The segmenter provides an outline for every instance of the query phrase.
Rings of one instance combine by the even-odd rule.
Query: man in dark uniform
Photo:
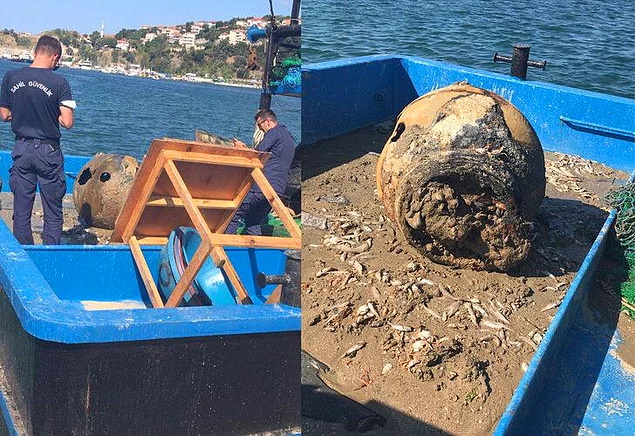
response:
[[[61,54],[61,43],[52,36],[41,36],[35,48],[34,60],[29,67],[9,71],[5,74],[0,91],[0,118],[4,121],[11,121],[11,127],[16,136],[16,140],[12,154],[13,164],[10,170],[10,186],[14,196],[13,234],[21,244],[33,244],[33,236],[31,226],[31,217],[37,184],[39,184],[44,213],[43,244],[59,244],[62,230],[63,218],[62,202],[66,189],[63,156],[60,147],[60,125],[69,130],[73,125],[73,111],[76,105],[72,98],[70,86],[64,77],[53,73],[57,67]]]
[[[289,169],[293,160],[295,152],[295,142],[286,127],[278,123],[275,113],[269,109],[262,109],[255,116],[256,125],[264,132],[264,137],[255,149],[259,151],[272,153],[263,170],[266,177],[278,196],[282,196],[286,190]],[[235,233],[241,221],[245,224],[245,233],[251,235],[262,235],[261,226],[271,209],[269,202],[258,187],[254,184],[227,228],[226,233]],[[235,140],[238,146],[247,146],[243,143]]]

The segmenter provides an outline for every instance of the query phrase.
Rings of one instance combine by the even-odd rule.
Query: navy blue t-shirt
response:
[[[263,171],[269,182],[278,195],[282,195],[286,188],[288,180],[288,173],[294,157],[295,151],[295,141],[285,126],[279,124],[266,132],[263,139],[256,148],[257,151],[268,152],[273,154],[265,164]]]
[[[19,136],[27,138],[58,140],[61,136],[59,128],[60,105],[65,101],[72,101],[71,89],[66,79],[48,69],[42,68],[27,67],[19,69],[11,70],[5,74],[0,91],[0,106],[11,109],[12,119],[11,125],[14,133]]]

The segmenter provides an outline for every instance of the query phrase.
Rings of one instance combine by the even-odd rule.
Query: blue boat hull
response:
[[[303,68],[303,112],[302,120],[303,146],[392,119],[411,101],[430,91],[461,81],[496,92],[516,106],[530,120],[545,150],[578,155],[624,171],[632,172],[635,159],[635,101],[627,99],[538,82],[524,81],[508,76],[408,56],[369,56],[308,65]],[[498,425],[494,434],[553,434],[581,432],[585,434],[630,434],[635,426],[635,374],[623,366],[614,354],[620,340],[620,330],[599,320],[585,309],[598,264],[602,258],[615,217],[614,211],[608,218],[584,261]]]
[[[300,308],[264,304],[276,285],[260,289],[255,282],[258,272],[274,275],[283,273],[286,259],[283,250],[227,247],[226,251],[254,304],[247,306],[238,305],[152,309],[129,247],[124,245],[104,246],[65,245],[61,246],[20,246],[4,223],[0,223],[0,366],[4,370],[0,381],[0,404],[9,432],[13,434],[241,434],[296,427],[300,425]],[[65,159],[68,190],[72,190],[75,175],[87,161],[86,157],[70,156]],[[154,276],[158,280],[161,246],[143,247],[143,253]],[[10,166],[10,153],[0,151],[0,172],[5,182]]]

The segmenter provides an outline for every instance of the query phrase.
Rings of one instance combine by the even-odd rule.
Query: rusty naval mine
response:
[[[378,192],[387,214],[395,223],[408,243],[435,262],[463,268],[506,271],[522,262],[529,255],[532,221],[545,195],[545,167],[543,151],[535,131],[518,109],[497,94],[462,82],[433,91],[413,101],[399,115],[393,132],[384,147],[377,165]]]
[[[81,220],[87,225],[107,229],[113,229],[119,213],[125,202],[133,183],[139,164],[136,159],[130,156],[115,154],[100,154],[96,155],[84,165],[74,183],[73,198],[76,209]]]

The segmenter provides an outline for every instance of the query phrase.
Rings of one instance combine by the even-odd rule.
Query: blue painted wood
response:
[[[40,246],[25,248],[19,245],[4,223],[0,223],[0,285],[8,295],[25,331],[39,339],[64,343],[116,342],[135,340],[292,331],[300,330],[300,310],[296,308],[258,304],[252,306],[175,308],[165,309],[86,311],[78,300],[110,300],[110,295],[140,299],[142,286],[127,246]],[[249,262],[244,262],[251,250],[237,248],[228,250],[229,259],[236,259],[234,265],[257,302],[265,297],[255,291],[255,274]],[[270,274],[279,274],[279,257],[263,252],[257,266]],[[143,248],[147,260],[156,264],[160,247]],[[74,280],[79,275],[85,282]],[[267,258],[274,260],[269,265]]]
[[[496,92],[516,106],[529,120],[546,150],[579,155],[624,171],[631,171],[635,160],[635,101],[629,99],[534,81],[525,81],[512,77],[425,59],[403,56],[370,56],[308,65],[303,68],[303,82],[304,92],[302,116],[303,146],[396,117],[403,108],[414,99],[432,90],[461,81]],[[576,128],[562,119],[576,121],[587,128]],[[599,129],[588,129],[590,125],[603,126]]]
[[[408,103],[427,92],[461,81],[496,92],[516,106],[529,120],[546,150],[578,155],[624,171],[632,171],[635,160],[635,100],[612,96],[533,81],[525,81],[507,76],[414,57],[390,56],[372,56],[306,65],[303,70],[303,86],[305,90],[302,116],[303,146],[346,133],[396,117]],[[596,268],[604,251],[616,215],[614,210],[609,216],[579,270],[495,431],[494,435],[540,434],[632,434],[635,423],[635,382],[633,373],[624,369],[613,354],[620,341],[619,331],[604,326],[588,312],[585,305]]]

